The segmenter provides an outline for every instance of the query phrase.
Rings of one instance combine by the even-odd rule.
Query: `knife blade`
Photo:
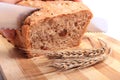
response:
[[[37,10],[38,10],[40,9],[29,7],[28,7],[17,5],[6,3],[0,2],[0,29],[16,29],[20,27],[24,19],[33,12]]]

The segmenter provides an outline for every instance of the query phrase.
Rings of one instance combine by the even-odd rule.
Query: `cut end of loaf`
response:
[[[85,11],[81,11],[73,14],[66,14],[60,15],[56,17],[50,18],[45,18],[45,19],[40,21],[37,25],[32,26],[30,33],[30,40],[32,47],[32,48],[36,49],[49,50],[56,50],[70,48],[74,46],[78,46],[80,42],[80,39],[85,31],[89,21],[91,17],[89,12]]]

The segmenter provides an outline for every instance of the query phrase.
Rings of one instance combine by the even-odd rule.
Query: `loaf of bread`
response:
[[[39,1],[35,0],[37,1],[22,1],[19,3],[17,4],[21,5],[35,7],[41,9],[38,11],[36,11],[27,17],[23,23],[23,25],[17,30],[16,31],[15,46],[25,51],[26,51],[28,57],[31,57],[38,56],[48,51],[56,51],[64,49],[66,49],[74,47],[79,46],[81,39],[87,28],[87,26],[89,23],[92,17],[92,14],[88,7],[85,6],[82,2],[64,1]]]

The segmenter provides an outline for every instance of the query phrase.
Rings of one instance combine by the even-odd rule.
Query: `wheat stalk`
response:
[[[106,44],[103,40],[99,39],[98,39],[101,45],[101,48],[96,49],[98,48],[92,49],[86,49],[72,50],[67,49],[69,50],[59,51],[50,52],[46,53],[46,56],[51,59],[55,59],[68,58],[80,58],[91,57],[95,57],[101,55],[99,54],[104,54],[105,50],[106,52],[107,46]],[[91,41],[90,38],[89,40]],[[91,43],[92,45],[92,42]]]
[[[66,70],[80,68],[80,69],[83,68],[91,66],[95,64],[103,61],[107,58],[108,54],[112,53],[111,52],[111,48],[108,48],[107,44],[103,41],[103,40],[99,39],[98,40],[101,45],[101,48],[97,49],[89,49],[79,50],[77,51],[73,50],[73,52],[69,52],[69,54],[67,53],[66,55],[65,51],[63,54],[62,52],[56,53],[58,55],[55,55],[55,53],[50,53],[51,54],[47,56],[54,58],[58,58],[57,59],[53,59],[53,61],[50,66],[57,68],[59,70]],[[52,56],[50,55],[52,54]],[[92,45],[92,42],[91,43]]]
[[[59,70],[66,70],[80,68],[80,69],[91,66],[95,64],[103,61],[107,58],[107,54],[101,54],[101,55],[94,57],[87,57],[80,59],[82,58],[78,58],[66,59],[57,59],[53,60],[53,61],[50,66],[57,68]],[[109,49],[108,54],[112,53],[111,52],[111,49]]]
[[[91,57],[99,56],[100,54],[104,54],[105,50],[104,48],[99,48],[101,49],[86,49],[80,50],[82,49],[77,50],[73,50],[69,51],[70,50],[66,51],[68,50],[65,51],[53,52],[46,53],[46,56],[51,59],[57,59],[64,58],[62,59],[67,58],[78,58]]]

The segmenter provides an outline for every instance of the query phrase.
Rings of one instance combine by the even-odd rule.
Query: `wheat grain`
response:
[[[107,54],[101,54],[100,56],[89,58],[91,57],[87,57],[80,59],[82,58],[78,58],[66,59],[57,59],[53,60],[52,65],[49,65],[56,68],[59,70],[66,70],[78,68],[82,69],[83,68],[91,66],[95,64],[103,61],[107,58]],[[108,53],[112,52],[111,51],[111,50],[110,48]]]
[[[91,66],[95,64],[103,61],[107,58],[108,54],[112,53],[111,52],[111,48],[108,48],[107,44],[102,40],[100,39],[97,40],[100,42],[101,46],[101,48],[97,49],[87,49],[75,51],[75,50],[72,52],[69,51],[68,53],[65,52],[61,54],[62,53],[55,53],[58,55],[56,56],[53,52],[51,57],[51,54],[49,57],[57,58],[58,59],[53,59],[53,61],[51,65],[53,67],[57,68],[59,70],[66,70],[80,68],[80,69]]]
[[[73,50],[69,51],[71,50],[66,51],[52,52],[47,53],[46,56],[49,58],[53,59],[54,57],[54,59],[67,58],[80,58],[89,57],[93,57],[97,56],[101,54],[104,54],[105,50],[103,47],[102,48],[96,49],[86,49],[80,50],[82,49],[77,50]]]

